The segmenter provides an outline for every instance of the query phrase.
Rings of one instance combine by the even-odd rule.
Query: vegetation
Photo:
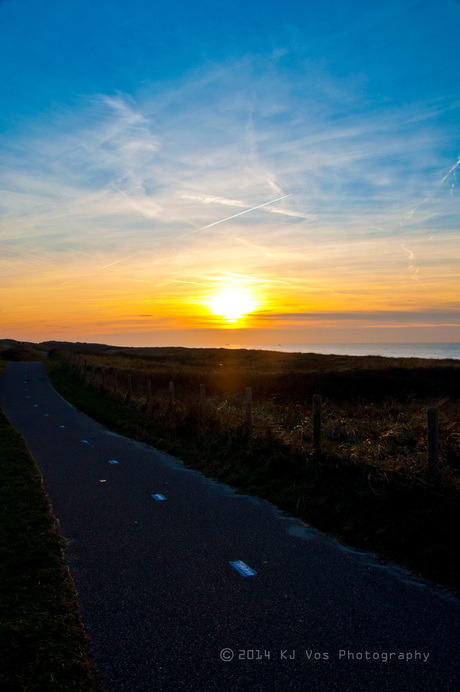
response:
[[[44,353],[36,348],[33,344],[29,343],[20,342],[12,340],[6,340],[0,344],[0,361],[37,361],[46,359]]]
[[[456,361],[348,357],[221,349],[120,349],[74,345],[72,350],[54,352],[51,377],[59,392],[82,410],[113,429],[166,450],[207,475],[267,499],[317,527],[335,533],[354,546],[375,551],[384,559],[393,559],[436,581],[459,590],[458,543],[455,529],[459,520],[460,468],[459,394],[460,364]],[[426,446],[426,407],[439,407],[441,470],[437,476],[428,474]],[[323,444],[320,459],[312,447],[311,396],[317,392],[322,394]],[[253,388],[253,430],[249,436],[244,413],[244,388]],[[205,386],[206,404],[200,397],[200,384]],[[174,401],[171,400],[169,382],[174,381]]]
[[[11,692],[54,690],[88,692],[100,690],[93,665],[88,654],[88,642],[79,616],[75,588],[63,558],[64,541],[59,537],[42,484],[40,475],[21,438],[0,412],[0,685],[2,689]],[[0,374],[7,361],[0,361]]]
[[[460,362],[454,361],[366,358],[220,349],[116,349],[101,345],[80,344],[56,351],[47,362],[55,388],[76,406],[114,430],[165,449],[207,475],[264,498],[321,529],[334,533],[358,548],[376,551],[383,561],[393,559],[424,576],[460,592],[457,528],[459,519],[460,469]],[[0,604],[1,686],[9,690],[99,690],[96,675],[88,655],[88,643],[79,618],[73,583],[63,560],[63,547],[36,468],[22,442],[4,418],[0,416]],[[435,477],[428,473],[426,458],[426,406],[439,406],[441,472]],[[9,341],[0,352],[0,373],[7,360],[36,360],[44,357],[33,345]],[[311,395],[322,394],[323,447],[320,457],[312,451]],[[253,388],[253,424],[250,436],[245,423],[244,388]],[[205,385],[206,405],[201,409],[200,384]],[[174,403],[168,386],[174,381]],[[44,344],[42,350],[62,344]]]

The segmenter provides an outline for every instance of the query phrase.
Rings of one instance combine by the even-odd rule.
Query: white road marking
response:
[[[246,577],[253,576],[258,573],[247,565],[247,564],[240,560],[236,561],[230,561],[230,565],[239,572],[242,576]]]
[[[155,500],[159,501],[166,500],[166,497],[164,495],[157,493],[159,494],[152,494],[152,496]]]

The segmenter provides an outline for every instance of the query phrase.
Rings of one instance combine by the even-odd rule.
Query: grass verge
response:
[[[40,475],[21,438],[0,412],[0,688],[9,692],[55,690],[95,692],[101,690],[96,677],[96,672],[88,653],[88,643],[78,611],[76,594],[72,579],[63,559],[64,542],[56,530],[56,521],[52,515],[42,484]]]
[[[357,548],[374,551],[385,560],[395,560],[424,577],[445,585],[460,593],[460,580],[458,568],[460,561],[456,528],[460,517],[459,491],[444,478],[411,477],[398,470],[389,470],[363,462],[358,463],[329,454],[319,460],[309,453],[293,450],[269,430],[249,440],[241,427],[223,435],[216,420],[211,417],[204,425],[198,416],[191,415],[177,423],[172,415],[170,419],[155,417],[155,411],[145,405],[136,409],[110,399],[91,387],[85,387],[66,363],[55,362],[49,370],[54,387],[71,403],[112,430],[151,444],[181,458],[185,464],[238,489],[269,500],[282,509],[303,519],[318,528],[335,534]]]

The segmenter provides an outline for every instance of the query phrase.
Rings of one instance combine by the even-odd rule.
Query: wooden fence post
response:
[[[252,390],[251,386],[246,388],[245,409],[245,420],[246,430],[249,436],[252,434]]]
[[[205,418],[206,408],[206,395],[205,386],[204,384],[200,384],[200,412],[201,418]]]
[[[321,413],[322,399],[320,395],[314,395],[313,398],[313,453],[318,456],[322,455],[321,454]]]
[[[428,461],[429,473],[433,475],[437,475],[440,469],[439,458],[438,423],[438,407],[427,407],[427,434],[428,456]]]

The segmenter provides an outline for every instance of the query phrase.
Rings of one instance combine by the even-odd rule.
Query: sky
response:
[[[1,337],[38,342],[43,340],[94,341],[119,345],[250,346],[278,343],[427,342],[460,341],[460,62],[458,55],[460,0],[325,0],[181,1],[160,4],[154,0],[0,0],[0,319]]]

